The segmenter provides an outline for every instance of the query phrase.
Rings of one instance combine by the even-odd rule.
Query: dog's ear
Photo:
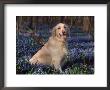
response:
[[[65,25],[67,30],[71,29],[70,28],[66,23]]]
[[[52,36],[55,37],[56,35],[56,27],[53,27],[52,32]]]

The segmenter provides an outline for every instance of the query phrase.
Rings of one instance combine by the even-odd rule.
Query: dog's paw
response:
[[[31,64],[35,64],[33,65],[37,64],[38,60],[32,59],[30,59],[29,62]]]

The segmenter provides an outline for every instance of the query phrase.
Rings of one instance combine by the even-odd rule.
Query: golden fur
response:
[[[45,64],[49,65],[54,66],[56,70],[58,70],[62,71],[61,66],[62,63],[64,59],[63,59],[66,54],[67,56],[68,51],[67,53],[66,40],[68,28],[67,25],[63,24],[64,23],[60,23],[58,24],[54,27],[52,31],[52,35],[42,48],[28,61],[32,64]]]

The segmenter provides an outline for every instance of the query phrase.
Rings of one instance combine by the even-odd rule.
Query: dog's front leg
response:
[[[59,70],[61,74],[63,72],[61,68],[61,66],[59,66]]]
[[[61,74],[63,72],[61,68],[60,63],[59,61],[54,61],[53,63],[54,67],[58,72],[59,70]]]
[[[61,66],[59,65],[57,66],[55,67],[57,67],[56,70],[61,73],[63,72]]]

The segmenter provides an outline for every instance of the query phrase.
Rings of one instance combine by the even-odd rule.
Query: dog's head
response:
[[[53,37],[56,37],[61,40],[66,40],[68,32],[69,29],[67,25],[62,23],[57,24],[53,29],[52,34]]]

